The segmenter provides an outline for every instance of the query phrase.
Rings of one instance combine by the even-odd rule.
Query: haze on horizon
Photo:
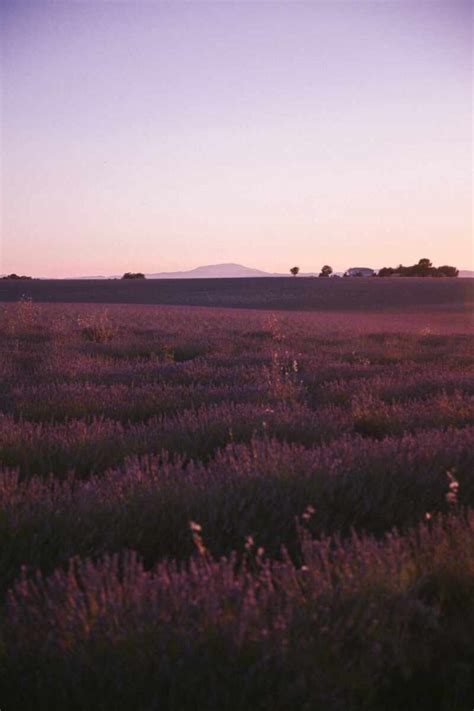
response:
[[[375,267],[417,262],[420,257],[472,269],[472,164],[471,135],[472,3],[449,1],[206,3],[154,2],[27,2],[6,0],[0,7],[2,54],[2,233],[0,271],[51,277],[187,270],[201,264],[235,262],[272,272],[285,272],[296,262],[304,272],[317,271],[325,262],[340,271],[354,264]]]

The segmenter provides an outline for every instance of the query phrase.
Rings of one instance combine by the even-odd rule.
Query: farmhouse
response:
[[[345,277],[369,277],[375,275],[375,270],[368,268],[355,267],[347,270],[344,274]]]

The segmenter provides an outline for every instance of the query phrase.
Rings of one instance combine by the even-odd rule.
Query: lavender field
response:
[[[472,709],[474,691],[474,340],[467,313],[459,309],[289,312],[143,305],[41,304],[25,299],[0,306],[0,579],[2,614],[0,626],[0,706],[2,711],[36,709],[171,711],[224,711]]]

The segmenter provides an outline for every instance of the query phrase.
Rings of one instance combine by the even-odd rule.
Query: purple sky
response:
[[[435,261],[472,269],[471,78],[472,5],[468,2],[363,2],[103,2],[3,2],[1,6],[2,74],[2,243],[0,273],[13,271],[43,276],[111,274],[132,270],[165,271],[229,261],[285,273],[295,262],[304,271],[316,271],[326,262],[337,268],[407,264],[426,256]]]

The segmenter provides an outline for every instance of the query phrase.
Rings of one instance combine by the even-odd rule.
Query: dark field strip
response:
[[[437,305],[423,311],[302,313],[140,306],[42,305],[26,300],[0,307],[0,599],[4,610],[0,627],[0,705],[6,709],[194,710],[379,709],[470,709],[474,691],[474,355],[466,312],[446,302],[451,285],[438,290]]]
[[[23,295],[31,296],[35,301],[46,303],[169,304],[180,305],[280,310],[317,309],[329,310],[404,309],[411,307],[418,309],[434,306],[457,310],[469,309],[474,302],[474,279],[380,279],[374,278],[342,279],[292,278],[283,278],[194,279],[178,280],[141,280],[132,282],[120,280],[48,280],[16,281],[0,280],[0,301],[16,301]]]

